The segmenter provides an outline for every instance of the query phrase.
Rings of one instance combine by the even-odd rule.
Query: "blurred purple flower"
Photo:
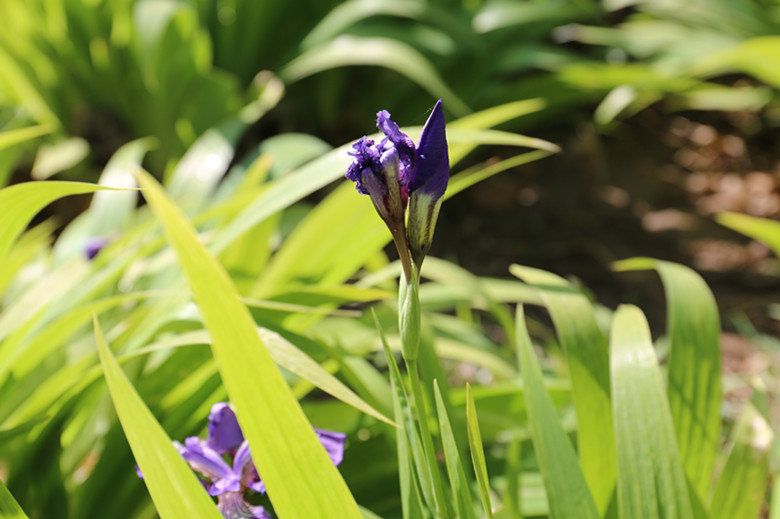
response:
[[[252,461],[248,443],[244,438],[234,412],[226,403],[217,403],[212,406],[209,418],[207,439],[188,437],[183,444],[173,442],[177,449],[193,470],[201,475],[204,486],[210,495],[219,497],[217,507],[226,519],[271,519],[270,514],[261,506],[254,506],[245,501],[245,491],[250,490],[260,493],[265,493],[265,487]],[[343,459],[346,434],[316,429],[316,433],[335,465],[339,465]]]
[[[109,240],[104,237],[93,237],[88,239],[84,248],[84,253],[88,260],[94,259],[101,250],[108,244]]]
[[[356,188],[360,193],[369,195],[378,213],[390,228],[403,263],[407,256],[405,246],[419,267],[430,245],[441,201],[449,180],[449,162],[445,123],[441,100],[438,100],[424,126],[417,146],[390,118],[390,114],[384,110],[377,113],[377,127],[386,135],[378,144],[364,136],[354,146],[350,154],[355,159],[348,169],[345,177],[356,182]],[[408,229],[407,235],[405,216],[409,204]]]

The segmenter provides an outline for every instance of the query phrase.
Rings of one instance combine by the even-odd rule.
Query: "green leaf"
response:
[[[537,269],[512,264],[510,272],[537,289],[553,320],[558,338],[566,354],[572,385],[572,397],[577,417],[577,438],[580,461],[586,479],[601,513],[605,513],[613,492],[615,481],[615,452],[610,399],[609,356],[607,340],[598,325],[593,307],[586,297],[561,277]]]
[[[0,516],[4,519],[28,519],[27,516],[3,483],[0,479]]]
[[[527,408],[531,435],[539,467],[543,475],[551,517],[555,519],[601,519],[579,464],[573,447],[559,420],[556,409],[550,396],[545,388],[540,368],[533,352],[531,341],[527,330],[522,306],[518,306],[516,320],[518,354],[525,390],[524,394]]]
[[[780,222],[772,220],[731,212],[722,212],[715,216],[715,220],[720,224],[732,229],[749,237],[762,242],[766,245],[778,256],[780,256]]]
[[[643,258],[636,258],[616,263],[617,270],[631,270],[653,268],[660,274],[666,291],[669,341],[668,376],[667,394],[675,429],[677,442],[688,479],[702,502],[706,502],[711,491],[710,487],[716,458],[720,445],[722,388],[721,375],[720,322],[717,305],[711,292],[700,276],[687,267],[673,263]]]
[[[21,143],[47,134],[51,132],[51,128],[45,125],[35,125],[17,129],[0,132],[0,150],[3,150]]]
[[[156,181],[145,172],[139,170],[137,177],[148,203],[162,225],[166,236],[175,252],[213,342],[212,349],[229,396],[235,406],[239,422],[250,446],[254,462],[260,472],[275,510],[283,519],[360,518],[360,512],[344,481],[319,441],[295,398],[258,334],[251,316],[230,279],[214,258],[201,244],[193,227],[173,204]]]
[[[22,233],[28,224],[38,212],[53,201],[65,196],[78,194],[91,193],[106,188],[92,184],[71,182],[50,181],[46,182],[30,182],[13,185],[0,190],[0,205],[3,209],[0,213],[0,263],[2,262],[16,238]]]
[[[769,456],[774,437],[772,430],[759,412],[752,405],[747,405],[737,421],[733,434],[733,438],[728,456],[715,488],[710,505],[710,519],[755,519],[761,510],[768,481],[769,465]]]
[[[479,428],[479,424],[470,384],[466,384],[466,406],[468,435],[470,450],[482,503],[485,511],[485,515],[487,519],[492,519],[493,513],[491,502],[489,482],[482,441]]]
[[[402,425],[402,430],[396,432],[396,441],[398,453],[399,477],[403,515],[404,519],[420,519],[426,516],[420,494],[424,493],[430,496],[432,492],[429,478],[417,476],[422,472],[423,465],[428,467],[422,454],[417,432],[411,413],[411,408],[408,396],[404,387],[399,369],[394,356],[388,344],[383,330],[375,313],[374,321],[381,340],[382,346],[389,369],[389,376],[391,384],[395,421]],[[421,481],[428,487],[420,489]],[[427,497],[430,503],[433,498]]]
[[[675,437],[671,416],[647,323],[643,314],[636,306],[623,305],[615,312],[610,340],[611,350],[612,388],[618,470],[618,506],[621,518],[693,518],[693,512],[686,480]]]
[[[358,37],[344,35],[326,44],[320,45],[299,55],[284,67],[279,74],[282,79],[291,83],[323,71],[344,66],[369,65],[384,67],[393,70],[415,82],[435,97],[447,99],[447,108],[461,116],[471,111],[469,107],[446,85],[430,62],[414,48],[402,42],[388,38],[376,37]]]
[[[438,382],[434,380],[434,390],[440,434],[449,478],[451,491],[454,497],[456,516],[461,519],[476,519],[469,483],[462,463],[445,404],[438,386]]]
[[[161,519],[189,519],[193,517],[219,519],[221,515],[195,475],[173,445],[171,440],[151,413],[123,372],[107,345],[96,316],[93,316],[96,338],[100,357],[109,391],[118,416],[137,463],[144,476],[144,480]]]
[[[257,332],[275,362],[292,373],[306,380],[323,391],[362,412],[388,424],[395,426],[394,422],[372,407],[310,357],[293,344],[277,333],[264,328],[258,328]],[[211,344],[211,339],[207,332],[200,330],[164,339],[132,353],[134,356],[179,346],[202,344]]]

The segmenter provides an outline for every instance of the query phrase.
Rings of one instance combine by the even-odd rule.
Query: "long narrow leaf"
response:
[[[468,437],[472,461],[477,480],[480,495],[487,519],[493,519],[493,513],[490,495],[489,481],[484,454],[484,449],[479,428],[479,424],[474,401],[470,386],[467,382],[466,389],[467,398],[466,405]]]
[[[390,380],[393,393],[393,404],[396,422],[401,424],[401,429],[396,432],[396,439],[398,451],[399,475],[403,515],[404,519],[420,519],[426,516],[421,499],[422,493],[432,494],[431,489],[425,490],[420,488],[420,481],[425,478],[417,478],[419,464],[426,462],[417,449],[413,448],[413,444],[419,444],[417,432],[411,414],[411,408],[408,396],[402,382],[401,375],[393,354],[389,347],[384,333],[375,314],[374,315],[375,324],[381,340],[384,353],[388,363]]]
[[[615,481],[615,452],[610,399],[609,356],[607,340],[598,325],[592,305],[585,296],[560,277],[537,269],[512,265],[510,272],[537,289],[554,322],[557,335],[566,355],[572,382],[572,396],[577,417],[577,443],[582,470],[601,513],[605,513],[613,492]]]
[[[476,519],[470,490],[455,438],[445,404],[440,391],[437,381],[434,381],[435,400],[440,432],[445,459],[457,517],[461,519]]]
[[[780,222],[764,218],[755,217],[738,213],[726,212],[718,213],[715,218],[718,223],[743,234],[751,238],[762,242],[772,249],[775,254],[780,256]]]
[[[618,308],[614,317],[611,336],[611,363],[614,419],[615,423],[618,469],[618,505],[621,518],[666,519],[686,519],[694,517],[688,487],[675,438],[673,425],[647,323],[643,314],[637,307],[626,305]]]
[[[165,235],[175,252],[213,342],[212,349],[230,399],[235,404],[239,422],[249,442],[253,458],[266,486],[274,508],[282,519],[360,518],[360,512],[343,479],[321,445],[298,403],[256,331],[254,321],[228,276],[214,258],[201,244],[194,229],[153,178],[140,170],[137,177],[149,204],[164,228]]]
[[[524,395],[527,407],[529,424],[535,452],[544,480],[551,517],[555,519],[601,519],[594,500],[589,490],[572,445],[559,420],[556,409],[550,396],[545,388],[541,372],[532,348],[531,341],[527,330],[522,306],[518,306],[516,320],[517,342],[519,358],[525,389]]]
[[[318,388],[360,411],[390,425],[395,425],[394,422],[371,406],[304,352],[277,333],[264,328],[258,328],[258,332],[273,359],[277,364],[309,382]],[[211,344],[211,339],[207,332],[200,330],[164,339],[134,352],[132,356],[154,351],[162,350],[174,347],[199,344]]]
[[[732,443],[729,454],[714,491],[710,506],[710,519],[755,519],[758,515],[762,505],[768,481],[769,456],[774,434],[765,420],[756,409],[748,405],[742,413],[735,426]]]
[[[93,318],[98,349],[106,380],[116,411],[157,511],[162,519],[190,519],[194,517],[209,519],[219,519],[221,515],[195,475],[173,445],[170,439],[146,406],[123,372],[107,345],[96,317]]]
[[[655,268],[661,276],[666,292],[670,349],[668,361],[668,383],[667,392],[678,445],[688,479],[696,490],[701,501],[706,502],[710,493],[710,486],[717,453],[720,445],[722,388],[721,381],[720,321],[716,303],[710,290],[700,276],[687,267],[672,263],[642,258],[636,258],[617,263],[617,269],[636,269]]]
[[[1,263],[14,241],[38,212],[55,200],[65,196],[79,194],[90,193],[106,188],[92,184],[69,182],[50,181],[46,182],[30,182],[18,184],[0,190],[0,243],[0,261]]]
[[[0,479],[0,516],[4,519],[29,519],[6,487]]]

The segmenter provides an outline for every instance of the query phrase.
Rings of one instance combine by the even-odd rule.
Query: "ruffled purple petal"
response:
[[[390,119],[390,114],[385,109],[377,113],[377,128],[381,130],[395,147],[397,149],[400,162],[400,169],[399,182],[403,186],[408,184],[415,167],[417,158],[414,143],[410,137],[400,131],[399,126]],[[384,151],[388,147],[384,143],[381,147]]]
[[[380,153],[374,144],[373,140],[363,137],[353,145],[354,151],[348,153],[355,158],[355,159],[348,169],[346,175],[349,180],[356,182],[356,188],[361,194],[370,195],[369,188],[363,183],[375,176],[381,171],[380,158]]]
[[[442,108],[442,102],[440,99],[434,107],[422,131],[417,148],[417,167],[411,182],[411,192],[418,190],[436,200],[443,196],[449,180],[449,161],[445,125],[445,120]]]
[[[190,437],[185,440],[185,446],[175,441],[174,444],[181,455],[189,464],[193,469],[214,482],[224,479],[229,480],[233,479],[232,469],[218,453],[206,446],[204,442],[197,437]]]
[[[272,519],[271,515],[261,506],[254,506],[246,502],[242,494],[237,492],[231,492],[220,495],[217,507],[225,519]]]
[[[343,459],[346,434],[332,431],[323,430],[314,428],[318,438],[325,448],[333,463],[337,466],[341,463]]]
[[[210,413],[208,425],[208,437],[206,441],[206,445],[218,453],[223,454],[236,448],[243,442],[244,438],[235,414],[227,403],[221,402],[213,405]]]

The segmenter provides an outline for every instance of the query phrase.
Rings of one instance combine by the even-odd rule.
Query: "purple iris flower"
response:
[[[390,114],[384,110],[377,113],[377,127],[386,135],[378,144],[364,136],[354,145],[351,154],[355,159],[348,169],[345,177],[356,182],[356,188],[360,193],[369,195],[377,211],[388,226],[392,234],[408,279],[411,270],[410,259],[419,267],[429,249],[442,197],[449,181],[449,163],[445,124],[441,100],[438,100],[424,126],[417,146],[390,118]],[[408,222],[406,216],[407,205],[409,207]]]
[[[235,414],[227,403],[217,403],[212,406],[209,418],[207,439],[188,437],[183,444],[173,442],[178,451],[191,467],[202,476],[201,480],[210,495],[219,497],[217,507],[226,519],[272,519],[270,514],[261,506],[254,506],[245,501],[245,492],[249,490],[260,493],[265,493],[265,487],[252,461],[248,443],[244,438]],[[343,459],[346,434],[315,429],[316,433],[335,465],[339,465]]]

